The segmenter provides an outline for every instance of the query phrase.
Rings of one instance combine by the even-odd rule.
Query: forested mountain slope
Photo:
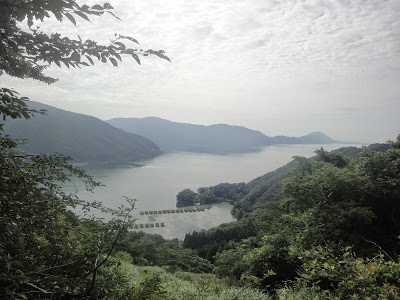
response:
[[[47,109],[47,115],[41,115],[37,114],[29,120],[21,119],[6,119],[4,127],[4,132],[14,138],[23,138],[27,139],[26,144],[22,146],[22,150],[33,154],[37,153],[52,154],[56,152],[73,157],[75,162],[112,162],[131,161],[151,157],[160,154],[160,150],[156,144],[144,137],[136,134],[128,133],[94,117],[67,111],[36,102],[30,101],[28,106],[33,109]]]
[[[298,137],[294,137],[280,136],[272,137],[270,138],[271,143],[276,144],[328,144],[335,143],[337,142],[326,135],[320,132],[313,132],[309,134],[304,136]]]
[[[374,299],[398,299],[400,284],[398,273],[400,263],[398,255],[399,251],[400,206],[398,201],[400,188],[400,134],[396,141],[386,144],[376,144],[361,148],[350,147],[328,152],[321,148],[316,150],[316,156],[311,158],[295,157],[294,161],[281,168],[260,177],[246,184],[236,195],[232,194],[237,185],[224,183],[212,187],[198,189],[199,195],[207,191],[211,197],[214,190],[220,196],[220,187],[231,188],[226,195],[235,202],[233,212],[238,221],[218,226],[207,231],[194,232],[186,235],[183,245],[193,250],[213,264],[214,271],[218,276],[246,282],[256,280],[261,288],[267,287],[278,292],[283,283],[295,282],[294,289],[299,291],[303,288],[310,293],[316,287],[323,294],[289,299],[348,299],[360,297]],[[351,159],[342,153],[350,153]]]
[[[222,124],[207,126],[172,122],[167,120],[153,117],[143,118],[144,119],[132,118],[119,118],[106,121],[112,125],[128,132],[136,133],[144,136],[152,140],[159,146],[161,150],[166,152],[175,151],[181,151],[224,154],[227,153],[237,153],[253,151],[257,151],[258,148],[269,144],[269,138],[260,132],[252,130],[239,126],[233,126]]]
[[[281,199],[285,196],[282,192],[283,183],[282,180],[290,176],[290,171],[298,165],[294,160],[275,170],[254,179],[247,183],[221,183],[217,185],[209,187],[203,187],[198,189],[197,193],[192,191],[191,194],[186,190],[187,195],[192,195],[193,197],[189,203],[180,203],[180,198],[178,194],[177,199],[179,206],[192,205],[197,202],[201,204],[210,204],[225,201],[233,203],[234,207],[232,213],[235,217],[240,218],[245,214],[252,212],[259,208],[262,208],[265,203],[269,201],[277,201]],[[368,146],[358,147],[342,147],[331,152],[333,156],[338,155],[334,153],[342,153],[347,157],[351,159],[359,159],[362,152],[366,149],[379,152],[384,152],[389,149],[389,145],[376,143]],[[325,153],[322,147],[314,152],[318,153]]]
[[[349,147],[342,147],[338,149],[334,150],[337,152],[340,152],[352,159],[359,159],[363,150],[367,149],[379,152],[383,152],[389,149],[389,144],[375,143],[370,145],[366,147],[357,147],[353,146]]]

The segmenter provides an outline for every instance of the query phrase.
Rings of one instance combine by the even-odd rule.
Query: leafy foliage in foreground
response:
[[[124,240],[120,242],[117,248],[129,254],[132,258],[133,263],[139,265],[156,265],[166,267],[169,271],[173,272],[178,270],[183,271],[197,273],[208,273],[212,271],[212,266],[209,261],[198,256],[195,251],[183,247],[182,242],[177,239],[165,240],[161,235],[153,234],[153,235],[142,232],[137,232],[133,231],[128,234]]]
[[[93,292],[97,274],[100,268],[107,260],[114,249],[116,241],[126,232],[130,224],[129,218],[126,214],[132,210],[134,202],[129,202],[132,207],[122,208],[118,211],[112,211],[95,202],[89,203],[79,199],[73,194],[66,194],[62,189],[61,184],[68,181],[74,176],[84,182],[89,191],[99,184],[81,170],[69,164],[70,158],[63,156],[27,155],[14,150],[18,143],[6,137],[0,136],[0,277],[0,294],[2,299],[14,299],[21,295],[33,295],[32,297],[41,299],[52,298],[62,299],[70,297],[87,297]],[[78,207],[87,213],[91,209],[99,209],[106,212],[114,213],[116,218],[107,223],[93,218],[79,219],[67,209]],[[118,219],[122,216],[128,217],[128,219]]]
[[[98,4],[91,6],[78,4],[76,0],[52,0],[48,1],[36,0],[29,1],[21,0],[1,0],[0,5],[1,10],[0,27],[0,76],[4,74],[22,79],[32,79],[51,84],[58,80],[44,73],[45,69],[54,64],[61,68],[61,63],[67,67],[79,68],[94,65],[95,60],[105,63],[110,63],[114,66],[118,66],[118,61],[122,61],[122,57],[127,56],[132,58],[140,65],[140,56],[155,55],[163,59],[170,60],[165,54],[163,50],[143,50],[137,47],[129,48],[122,41],[138,44],[137,40],[132,37],[116,34],[109,45],[102,45],[92,40],[82,40],[80,36],[75,40],[56,33],[50,35],[40,31],[39,26],[35,26],[35,22],[42,22],[53,16],[60,22],[67,19],[76,26],[76,16],[89,21],[89,16],[101,16],[105,14],[110,14],[117,18],[112,12],[113,8],[109,3]],[[0,87],[0,112],[4,120],[7,116],[13,118],[30,118],[36,111],[31,109],[26,105],[27,97],[20,97],[17,91],[4,87]],[[22,21],[27,23],[29,30],[23,30],[21,25]]]
[[[271,296],[251,288],[242,289],[242,288],[229,285],[226,281],[217,278],[212,274],[197,274],[179,271],[174,273],[167,272],[158,267],[143,267],[129,266],[127,270],[131,274],[131,278],[137,282],[142,276],[155,277],[153,276],[160,278],[160,284],[159,286],[164,293],[161,295],[155,295],[154,297],[142,298],[133,298],[136,299],[154,299],[177,300],[197,299],[200,300],[206,299],[219,300],[242,299],[251,300],[267,300],[271,299]]]
[[[0,299],[54,299],[103,298],[112,280],[105,281],[100,290],[95,281],[102,276],[118,241],[126,232],[131,223],[129,213],[133,208],[134,202],[128,199],[129,206],[115,211],[110,211],[98,203],[79,200],[75,194],[67,194],[61,189],[62,184],[74,177],[83,181],[89,191],[99,185],[81,170],[72,166],[69,162],[71,158],[63,155],[30,155],[16,150],[18,142],[4,135],[0,126]],[[0,76],[5,74],[22,79],[32,79],[50,84],[58,80],[45,74],[44,70],[53,64],[61,68],[61,63],[70,68],[94,65],[94,59],[117,66],[125,54],[140,63],[139,56],[153,54],[169,61],[162,51],[134,49],[126,47],[121,41],[138,42],[133,38],[116,34],[110,45],[101,45],[91,40],[74,40],[56,33],[48,35],[39,30],[35,23],[54,16],[60,22],[66,18],[76,26],[76,15],[86,20],[91,16],[100,16],[106,13],[112,14],[113,7],[109,4],[91,6],[78,4],[75,0],[51,0],[47,1],[35,0],[1,0],[0,5],[1,14],[0,23]],[[5,87],[0,87],[0,115],[3,119],[30,118],[36,113],[45,114],[44,110],[28,108],[28,97],[22,97],[15,91]],[[87,217],[78,218],[67,210],[78,207],[86,214],[91,208],[113,213],[115,218],[107,223],[95,218]],[[26,22],[29,30],[23,30],[21,22]],[[116,279],[117,273],[111,271],[112,279]]]
[[[400,285],[400,259],[396,261],[382,253],[372,257],[357,257],[350,247],[346,247],[341,254],[336,254],[331,249],[320,246],[309,251],[303,251],[302,264],[299,273],[299,282],[320,287],[325,290],[332,289],[340,296],[353,299],[399,299]]]

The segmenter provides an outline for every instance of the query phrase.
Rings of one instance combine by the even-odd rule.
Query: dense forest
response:
[[[10,138],[0,125],[0,298],[8,300],[23,299],[316,299],[400,299],[400,135],[385,146],[375,145],[360,150],[354,148],[328,152],[321,147],[312,158],[297,157],[289,164],[248,183],[222,184],[194,191],[184,190],[182,203],[228,201],[235,203],[232,212],[237,221],[204,231],[189,233],[184,240],[166,240],[161,236],[129,231],[134,223],[131,214],[136,200],[126,198],[126,205],[112,211],[98,202],[88,202],[64,191],[62,184],[80,179],[89,191],[101,185],[83,171],[70,163],[71,157],[57,154],[30,154],[18,150],[22,140]],[[0,20],[0,75],[36,80],[50,84],[57,80],[43,72],[52,64],[74,68],[93,65],[93,59],[116,66],[124,55],[139,62],[139,55],[147,56],[152,54],[169,61],[162,51],[132,49],[123,43],[138,42],[130,36],[117,35],[106,47],[90,40],[72,40],[57,34],[47,35],[39,30],[23,31],[19,26],[23,20],[30,29],[34,22],[55,17],[57,21],[67,20],[76,25],[75,16],[85,19],[111,13],[112,5],[79,5],[73,0],[33,1],[5,0],[0,2],[2,13]],[[26,119],[45,114],[44,110],[31,108],[26,104],[29,99],[6,87],[0,87],[0,116],[4,119]],[[95,211],[111,213],[111,221],[95,217]]]
[[[234,202],[233,213],[238,221],[186,235],[184,241],[166,240],[160,236],[141,233],[129,233],[126,241],[121,244],[119,250],[130,254],[134,264],[163,266],[165,270],[174,274],[182,271],[196,273],[211,272],[221,279],[228,280],[229,285],[238,286],[243,290],[259,289],[270,299],[399,299],[400,277],[400,264],[398,255],[400,248],[400,205],[398,201],[400,194],[400,134],[396,140],[387,144],[376,144],[362,148],[348,147],[329,152],[321,148],[315,151],[316,155],[312,158],[296,157],[287,165],[245,184],[221,184],[207,188],[199,188],[198,193],[188,190],[182,191],[179,196],[193,200],[208,192],[215,201],[229,200]]]
[[[56,182],[69,180],[69,173],[79,176],[92,188],[99,185],[84,173],[68,164],[65,157],[31,156],[23,161],[16,157],[16,142],[6,137],[2,137],[2,200],[1,237],[1,256],[0,291],[3,299],[73,299],[77,298],[98,299],[189,299],[206,292],[210,299],[314,299],[397,299],[400,286],[399,235],[400,135],[386,146],[374,146],[356,151],[352,148],[340,149],[343,153],[352,150],[353,159],[338,151],[327,152],[321,147],[313,158],[296,157],[287,165],[245,184],[220,184],[213,187],[199,189],[198,194],[211,193],[216,197],[233,201],[234,207],[232,211],[238,221],[187,235],[184,240],[167,240],[159,235],[128,231],[133,222],[127,217],[135,202],[130,201],[131,207],[112,212],[117,217],[109,223],[92,217],[78,217],[68,209],[80,205],[85,209],[100,209],[111,212],[98,203],[88,203],[63,193]],[[40,170],[44,177],[38,180],[36,169]]]
[[[400,135],[395,141],[385,144],[376,144],[363,148],[348,147],[329,152],[320,147],[313,158],[296,157],[287,165],[245,184],[221,184],[208,188],[200,188],[198,193],[187,190],[182,191],[178,196],[193,200],[207,192],[216,200],[233,199],[234,205],[232,212],[237,218],[236,222],[221,225],[207,231],[194,232],[187,235],[181,244],[176,240],[174,253],[179,257],[175,262],[169,261],[168,270],[180,270],[192,272],[203,272],[205,266],[220,278],[230,279],[230,284],[246,287],[256,287],[279,299],[334,299],[399,299],[400,267],[398,254],[400,249],[400,205],[398,201],[400,189]],[[131,254],[137,262],[141,261],[147,264],[164,265],[162,257],[171,250],[171,241],[166,241],[156,235],[143,234],[136,242],[131,238],[123,250]],[[195,252],[202,260],[192,258],[192,264],[184,263],[188,256],[183,252],[189,249]],[[152,248],[148,251],[135,250],[145,245]],[[151,253],[152,257],[144,258],[142,253]]]
[[[338,151],[327,152],[322,149],[316,150],[316,156],[309,159],[297,157],[288,165],[248,183],[245,192],[235,204],[233,211],[239,221],[209,230],[188,234],[183,242],[184,246],[197,251],[199,255],[213,263],[215,273],[221,277],[227,277],[240,281],[252,281],[261,288],[278,291],[286,284],[291,283],[297,288],[306,287],[317,289],[323,295],[340,299],[345,298],[398,299],[399,284],[399,239],[400,205],[398,201],[400,190],[400,135],[396,141],[390,143],[390,148],[372,146],[376,151],[366,148],[358,152],[352,160]],[[343,152],[355,149],[339,149]]]

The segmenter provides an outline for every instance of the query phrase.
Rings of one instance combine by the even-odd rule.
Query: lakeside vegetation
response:
[[[322,149],[316,150],[316,156],[312,158],[295,157],[293,162],[273,172],[267,174],[247,184],[245,192],[235,203],[233,214],[238,218],[238,222],[219,226],[208,231],[195,232],[186,236],[183,245],[196,251],[199,255],[213,263],[213,270],[218,276],[231,278],[243,283],[255,280],[259,288],[266,288],[278,295],[282,295],[284,286],[290,286],[295,291],[306,288],[318,293],[318,298],[349,299],[397,299],[400,286],[400,269],[399,258],[400,242],[399,238],[400,202],[400,136],[386,147],[373,147],[384,152],[378,152],[365,148],[352,160],[338,151],[327,152]]]
[[[222,184],[193,192],[185,189],[181,203],[224,201],[234,202],[233,214],[238,221],[188,235],[184,240],[167,240],[160,236],[131,231],[134,221],[130,214],[135,206],[135,200],[126,198],[127,205],[114,210],[104,207],[102,203],[86,201],[64,191],[62,185],[75,179],[82,180],[88,192],[101,185],[80,169],[70,164],[70,157],[62,155],[30,154],[19,151],[20,141],[10,137],[0,127],[0,298],[5,300],[38,299],[125,299],[129,300],[152,299],[400,299],[400,135],[386,146],[360,150],[348,150],[349,157],[338,151],[328,152],[321,147],[313,158],[295,157],[293,162],[246,184]],[[138,55],[154,54],[168,60],[163,51],[129,49],[122,42],[138,42],[131,37],[116,35],[109,45],[103,46],[91,40],[73,40],[56,34],[49,36],[37,30],[22,31],[19,23],[25,20],[30,29],[35,21],[55,16],[58,21],[67,20],[77,24],[71,13],[84,19],[113,12],[110,4],[90,6],[77,4],[74,0],[45,2],[39,1],[6,0],[2,2],[1,34],[4,40],[0,53],[2,60],[0,74],[52,83],[57,80],[42,73],[52,64],[74,67],[88,66],[95,59],[116,66],[122,55],[128,55],[139,62]],[[28,99],[7,88],[0,88],[0,116],[4,119],[26,119],[46,112],[27,106]],[[98,210],[112,215],[113,219],[107,222],[93,215]],[[70,210],[79,208],[83,213],[78,216]]]
[[[1,256],[3,268],[0,273],[1,296],[7,299],[47,299],[54,298],[65,299],[77,297],[91,299],[181,299],[206,295],[210,299],[333,299],[397,299],[400,286],[399,237],[400,137],[375,151],[366,148],[352,159],[337,151],[327,152],[322,148],[316,150],[316,156],[309,159],[297,157],[289,164],[244,184],[222,184],[200,189],[200,193],[212,193],[222,199],[234,199],[233,213],[238,221],[187,235],[184,241],[166,240],[160,236],[128,231],[135,224],[124,217],[133,207],[113,212],[117,218],[107,223],[95,218],[77,217],[67,207],[79,205],[108,211],[99,203],[87,203],[62,192],[57,182],[69,180],[68,171],[85,180],[90,188],[99,185],[81,171],[69,165],[66,157],[29,156],[29,160],[16,158],[15,141],[2,137],[2,197],[8,200],[2,203],[2,231]],[[46,177],[41,179],[34,174],[38,167]],[[192,278],[205,279],[201,285]]]
[[[106,291],[107,299],[118,300],[122,299],[126,300],[143,299],[160,299],[173,300],[202,299],[225,300],[234,299],[238,295],[237,299],[258,300],[271,300],[271,297],[261,291],[251,288],[243,290],[241,287],[233,286],[225,280],[217,278],[215,275],[207,273],[194,273],[179,271],[171,272],[166,268],[155,266],[136,266],[131,264],[124,258],[118,258],[113,261],[119,264],[118,270],[119,274],[119,281],[113,281],[117,285],[112,289]]]
[[[184,242],[177,239],[167,240],[160,235],[131,232],[117,245],[115,257],[126,257],[135,267],[138,273],[126,280],[132,284],[140,278],[141,270],[152,270],[151,274],[157,278],[160,289],[149,293],[154,293],[154,299],[183,299],[187,297],[197,299],[399,299],[400,277],[398,214],[399,210],[398,196],[400,181],[400,135],[394,142],[382,147],[373,146],[376,151],[365,148],[352,159],[337,151],[328,152],[317,148],[315,157],[309,159],[297,157],[287,165],[249,182],[244,189],[240,188],[233,212],[239,221],[186,235]],[[225,187],[230,185],[223,184],[216,186]]]

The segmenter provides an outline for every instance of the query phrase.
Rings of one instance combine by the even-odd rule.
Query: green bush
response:
[[[160,273],[146,270],[147,269],[136,269],[132,271],[133,265],[122,262],[116,258],[111,258],[105,265],[100,268],[96,284],[96,294],[94,295],[95,299],[120,300],[136,300],[159,299],[163,299],[165,291],[161,281]]]
[[[133,262],[133,258],[132,257],[128,252],[122,251],[118,251],[115,255],[114,253],[114,257],[120,260],[121,261],[128,263],[132,263]]]
[[[385,260],[383,253],[371,258],[358,257],[352,252],[351,247],[346,247],[341,255],[335,255],[331,249],[320,246],[311,250],[303,252],[303,256],[299,257],[304,261],[300,271],[298,281],[309,286],[317,286],[324,290],[333,290],[342,299],[400,299],[400,260]]]

